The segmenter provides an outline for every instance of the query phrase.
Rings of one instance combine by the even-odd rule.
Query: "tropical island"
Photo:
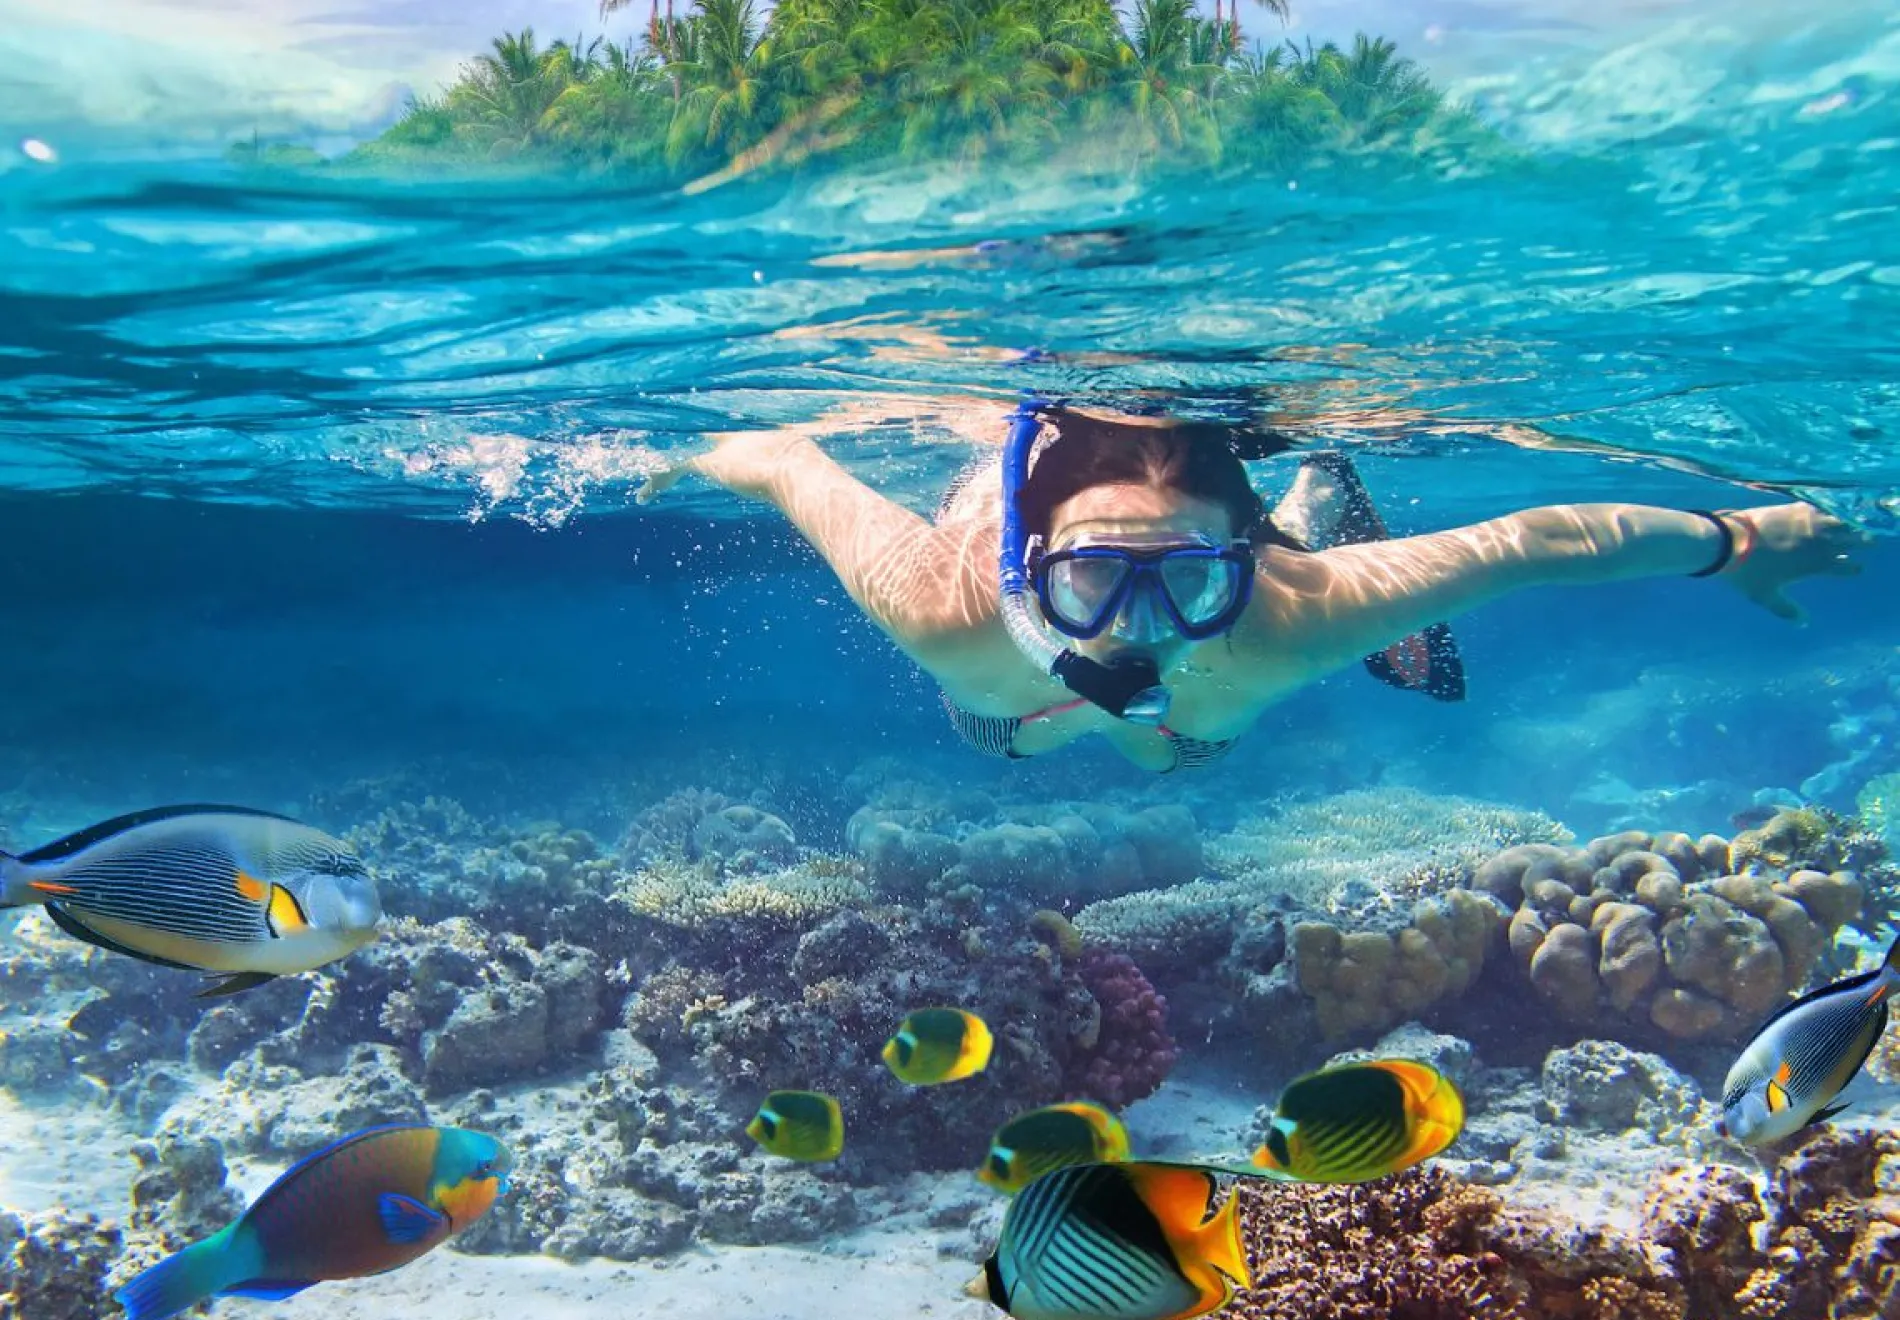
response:
[[[1127,169],[1281,169],[1325,159],[1462,156],[1491,136],[1468,110],[1455,105],[1387,40],[1360,35],[1349,46],[1245,43],[1236,6],[1203,15],[1192,0],[1136,0],[1124,16],[1107,0],[782,0],[765,16],[756,0],[650,0],[643,31],[618,46],[600,38],[539,43],[531,28],[499,37],[438,94],[414,99],[396,125],[335,163],[349,168],[553,169],[580,174],[660,175],[703,188],[754,172],[821,160],[832,164],[949,159],[995,165],[1064,156]],[[232,150],[239,163],[295,164],[283,150],[248,142]],[[602,18],[638,0],[602,0]],[[1287,0],[1261,0],[1284,20]]]

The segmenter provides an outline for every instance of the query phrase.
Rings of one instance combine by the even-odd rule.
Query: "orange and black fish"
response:
[[[1377,1060],[1332,1067],[1300,1078],[1287,1087],[1276,1106],[1264,1145],[1253,1155],[1253,1163],[1277,1179],[1322,1183],[1355,1183],[1395,1173],[1443,1151],[1461,1132],[1466,1111],[1456,1086],[1430,1066],[1407,1060]]]
[[[1251,1281],[1234,1196],[1209,1216],[1218,1183],[1213,1171],[1199,1166],[1151,1162],[1072,1164],[1031,1181],[1008,1205],[997,1248],[967,1292],[986,1299],[1017,1320],[1192,1320],[1218,1310]]]

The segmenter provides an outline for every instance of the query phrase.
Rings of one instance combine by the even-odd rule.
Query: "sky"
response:
[[[618,40],[637,32],[646,11],[643,1],[603,22],[593,0],[115,0],[89,6],[64,0],[0,0],[0,53],[10,73],[0,85],[0,131],[12,139],[55,133],[133,134],[162,128],[175,142],[223,143],[255,130],[271,138],[299,137],[320,144],[371,135],[389,122],[413,91],[431,92],[453,78],[459,64],[501,32],[532,26],[540,39],[601,33]],[[1388,36],[1453,91],[1478,92],[1523,79],[1527,69],[1568,62],[1581,76],[1614,49],[1662,32],[1758,31],[1765,40],[1791,23],[1785,0],[1293,0],[1292,21],[1286,26],[1255,4],[1242,6],[1243,25],[1260,39],[1345,40],[1361,30]],[[1892,0],[1823,0],[1829,10],[1892,8]]]

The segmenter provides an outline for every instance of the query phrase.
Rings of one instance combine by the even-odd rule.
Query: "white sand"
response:
[[[938,1258],[931,1244],[912,1236],[862,1235],[833,1244],[864,1255],[827,1254],[788,1248],[706,1247],[654,1264],[591,1263],[571,1266],[551,1259],[474,1257],[439,1250],[401,1271],[378,1279],[321,1285],[291,1301],[272,1305],[268,1320],[404,1320],[428,1314],[463,1320],[598,1320],[626,1317],[700,1320],[977,1320],[997,1313],[960,1290],[977,1272],[974,1264]],[[212,1315],[267,1319],[258,1302],[221,1301]]]
[[[0,1088],[0,1207],[37,1213],[61,1207],[122,1220],[128,1212],[128,1188],[138,1166],[129,1149],[137,1141],[105,1107],[69,1104],[54,1112]]]

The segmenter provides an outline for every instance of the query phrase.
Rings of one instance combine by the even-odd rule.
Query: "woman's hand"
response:
[[[769,498],[773,482],[791,456],[801,447],[814,444],[806,435],[792,430],[755,430],[712,434],[712,449],[664,467],[648,475],[635,490],[636,503],[648,504],[692,472],[738,495],[759,499]]]
[[[1789,584],[1812,575],[1851,576],[1862,571],[1849,552],[1871,540],[1869,535],[1806,503],[1794,503],[1722,512],[1720,516],[1729,522],[1735,539],[1734,558],[1720,575],[1748,597],[1782,619],[1803,622],[1805,613],[1784,591]]]

